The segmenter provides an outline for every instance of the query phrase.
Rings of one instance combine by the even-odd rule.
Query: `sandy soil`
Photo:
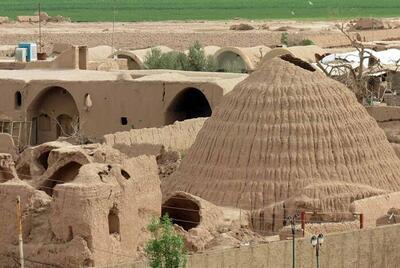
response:
[[[115,23],[115,47],[142,48],[157,45],[164,45],[181,50],[185,49],[192,43],[197,40],[206,45],[229,46],[253,46],[260,45],[275,46],[279,44],[282,32],[276,31],[279,27],[288,27],[289,37],[299,39],[309,38],[322,47],[344,46],[349,43],[338,31],[335,27],[336,21],[305,21],[301,22],[295,21],[244,21],[235,20],[231,21],[211,21],[175,22],[174,21],[158,22]],[[48,51],[52,44],[58,42],[65,42],[91,46],[112,44],[112,23],[48,23],[43,25],[43,40]],[[0,45],[14,44],[20,41],[38,40],[38,25],[27,23],[0,24]],[[362,32],[368,40],[400,39],[400,29],[393,29],[389,30],[371,31]],[[256,29],[248,31],[235,31],[229,30],[230,25],[248,22]],[[260,28],[264,24],[268,25],[269,29]]]

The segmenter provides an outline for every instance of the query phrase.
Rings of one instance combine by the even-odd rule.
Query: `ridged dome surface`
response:
[[[236,86],[234,90],[225,96],[199,133],[194,144],[184,158],[180,167],[175,174],[163,183],[163,193],[180,190],[199,196],[218,205],[236,207],[244,209],[259,209],[300,197],[319,209],[327,211],[346,211],[353,200],[400,189],[400,162],[384,134],[375,121],[357,101],[353,93],[343,85],[329,78],[317,71],[309,71],[281,59],[274,59],[265,63],[245,80]]]

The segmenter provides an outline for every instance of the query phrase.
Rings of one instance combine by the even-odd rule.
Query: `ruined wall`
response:
[[[137,151],[137,154],[158,154],[162,145],[167,150],[175,150],[184,153],[190,148],[203,125],[207,118],[199,118],[197,119],[191,119],[176,123],[162,128],[155,128],[133,129],[129,131],[105,135],[103,138],[105,144],[112,146],[116,148],[123,146],[128,146],[131,151]]]
[[[23,214],[24,247],[27,261],[44,263],[66,267],[99,266],[115,264],[130,261],[141,255],[144,242],[148,239],[149,235],[146,228],[152,218],[161,215],[161,194],[157,163],[154,156],[142,156],[134,158],[126,158],[111,147],[98,144],[75,146],[67,143],[53,142],[25,150],[20,157],[16,169],[10,155],[0,156],[0,210],[4,216],[0,218],[0,224],[5,227],[0,229],[0,267],[12,267],[18,251],[17,236],[15,225],[15,198],[20,194]]]
[[[371,229],[367,229],[358,231],[332,234],[327,234],[320,254],[320,267],[330,268],[366,267],[375,268],[397,268],[400,261],[400,244],[392,242],[400,238],[400,225],[392,225]],[[201,254],[191,255],[188,262],[188,267],[195,268],[238,267],[265,267],[284,268],[291,267],[292,263],[292,241],[288,240],[259,245],[212,252]],[[309,237],[298,239],[296,243],[296,267],[305,268],[316,267],[315,249],[311,246]],[[145,263],[136,263],[116,266],[113,268],[142,268],[147,267]]]
[[[6,153],[12,155],[12,156],[15,160],[17,156],[17,148],[16,148],[12,137],[11,136],[11,135],[4,133],[0,133],[0,153]]]

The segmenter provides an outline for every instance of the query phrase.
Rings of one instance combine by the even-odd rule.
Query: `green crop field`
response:
[[[39,1],[29,0],[0,0],[0,16],[8,16],[14,18],[18,15],[31,15],[37,8],[37,3],[41,2],[43,9],[51,15],[61,15],[70,17],[75,21],[113,21],[113,6],[116,7],[116,21],[150,21],[173,20],[216,20],[231,19],[237,17],[251,19],[334,19],[360,17],[395,17],[400,16],[400,0],[272,0],[43,0]]]

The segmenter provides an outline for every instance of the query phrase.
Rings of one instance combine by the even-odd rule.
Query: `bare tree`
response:
[[[378,59],[368,50],[367,50],[362,42],[360,37],[356,38],[352,37],[345,28],[343,22],[341,25],[337,25],[337,27],[341,32],[350,42],[351,46],[357,50],[359,59],[359,66],[354,66],[345,58],[335,58],[334,63],[328,63],[326,68],[321,63],[317,63],[321,69],[325,72],[325,74],[343,83],[354,92],[359,102],[363,102],[366,98],[372,100],[376,98],[382,101],[387,88],[378,86],[378,89],[371,84],[375,78],[392,71],[397,72],[399,65],[399,61],[396,62],[395,67],[391,69],[384,67]],[[364,66],[367,61],[368,65]]]
[[[79,144],[84,144],[88,142],[89,140],[83,133],[80,127],[81,125],[78,115],[72,119],[72,120],[69,126],[70,127],[70,131],[66,130],[62,124],[55,118],[51,117],[51,119],[55,121],[55,122],[59,128],[61,133],[61,136],[65,138],[65,139],[72,140],[76,141]]]

